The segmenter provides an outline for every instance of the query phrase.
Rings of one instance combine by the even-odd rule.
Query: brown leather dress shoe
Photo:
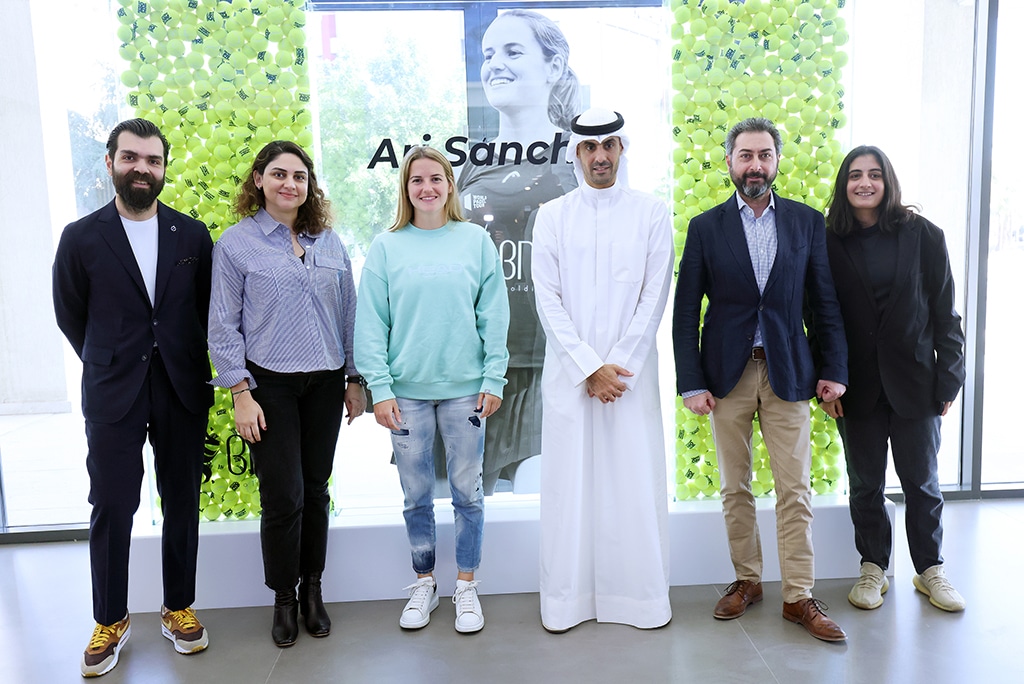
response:
[[[726,589],[724,594],[717,603],[714,610],[714,618],[725,620],[738,618],[744,614],[747,606],[762,600],[763,596],[761,583],[747,580],[738,580],[729,585]]]
[[[786,620],[802,625],[811,635],[820,640],[831,642],[842,641],[846,639],[846,633],[832,620],[823,612],[829,607],[819,600],[812,598],[806,598],[793,603],[784,603],[783,615]]]

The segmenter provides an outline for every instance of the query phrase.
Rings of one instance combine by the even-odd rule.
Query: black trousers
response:
[[[195,599],[196,566],[199,537],[199,494],[208,414],[195,414],[186,409],[177,396],[158,353],[154,350],[146,380],[127,415],[116,423],[106,424],[85,420],[88,449],[87,466],[90,477],[89,500],[92,506],[89,536],[94,618],[97,623],[109,625],[122,619],[127,612],[129,555],[133,517],[139,506],[144,467],[141,451],[147,436],[154,452],[156,482],[163,514],[162,548],[163,602],[169,610],[180,610],[191,606]]]
[[[937,415],[921,419],[907,419],[897,415],[883,398],[868,417],[839,417],[837,424],[845,448],[850,487],[850,509],[855,531],[855,544],[863,562],[871,562],[884,569],[888,567],[892,549],[892,525],[884,506],[884,492],[888,450],[891,445],[893,463],[905,496],[907,536],[910,554],[917,573],[942,562],[941,549],[943,531],[941,517],[943,501],[938,482],[937,457],[940,444],[941,417]]]
[[[251,393],[263,410],[267,429],[261,433],[261,441],[250,445],[255,470],[259,480],[262,510],[261,525],[261,541],[266,585],[274,591],[287,591],[295,587],[301,574],[320,573],[325,568],[330,500],[328,485],[344,411],[345,379],[344,370],[280,374],[249,365],[258,385]]]

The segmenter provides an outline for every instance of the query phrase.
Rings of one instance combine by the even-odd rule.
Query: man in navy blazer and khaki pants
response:
[[[208,411],[212,403],[206,333],[210,292],[212,240],[204,224],[157,202],[163,185],[169,144],[154,123],[134,118],[116,125],[108,139],[106,163],[117,193],[113,202],[64,228],[53,265],[53,296],[57,323],[83,362],[82,396],[88,446],[87,465],[90,477],[90,550],[95,628],[82,660],[83,677],[103,675],[116,665],[119,652],[131,634],[127,608],[129,550],[133,515],[138,510],[143,473],[142,447],[147,436],[154,450],[156,480],[164,518],[162,545],[164,600],[161,629],[180,654],[205,650],[209,638],[191,608],[194,599],[198,538],[199,495]]]
[[[710,414],[721,478],[721,492],[730,550],[737,577],[715,607],[715,618],[732,619],[741,616],[749,605],[761,600],[762,557],[752,487],[752,420],[756,413],[769,454],[775,484],[778,546],[782,577],[783,617],[804,626],[814,637],[827,641],[844,641],[845,632],[823,612],[824,606],[811,595],[814,577],[811,520],[809,400],[816,395],[827,402],[842,395],[847,383],[847,345],[827,257],[823,215],[805,205],[776,196],[771,188],[777,172],[781,138],[773,123],[763,118],[751,118],[736,124],[726,138],[727,163],[738,194],[691,220],[678,275],[673,330],[678,392],[688,409],[700,415]],[[816,368],[804,327],[805,303],[822,349],[822,368]],[[702,334],[699,327],[703,296],[708,298]]]

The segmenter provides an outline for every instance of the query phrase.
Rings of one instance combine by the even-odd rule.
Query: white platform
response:
[[[393,599],[405,597],[402,588],[414,580],[402,514],[399,509],[345,511],[332,520],[323,595],[328,602]],[[201,524],[196,608],[222,608],[269,605],[273,596],[263,583],[258,520]],[[477,574],[484,594],[538,592],[539,542],[539,501],[535,498],[487,501],[482,565]],[[671,585],[727,584],[735,578],[729,557],[720,500],[670,503],[671,565]],[[846,496],[815,496],[813,534],[817,579],[856,577],[860,568]],[[129,605],[130,612],[157,611],[162,601],[159,527],[135,531],[131,555]],[[441,595],[452,595],[455,579],[453,527],[451,503],[440,502],[437,507],[437,575]],[[775,531],[774,497],[758,499],[758,517],[764,556],[764,581],[780,580]],[[895,519],[895,504],[887,502],[891,519]]]

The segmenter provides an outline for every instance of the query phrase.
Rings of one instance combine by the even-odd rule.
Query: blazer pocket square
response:
[[[178,260],[175,266],[182,266],[197,263],[198,261],[198,256],[191,256]]]

